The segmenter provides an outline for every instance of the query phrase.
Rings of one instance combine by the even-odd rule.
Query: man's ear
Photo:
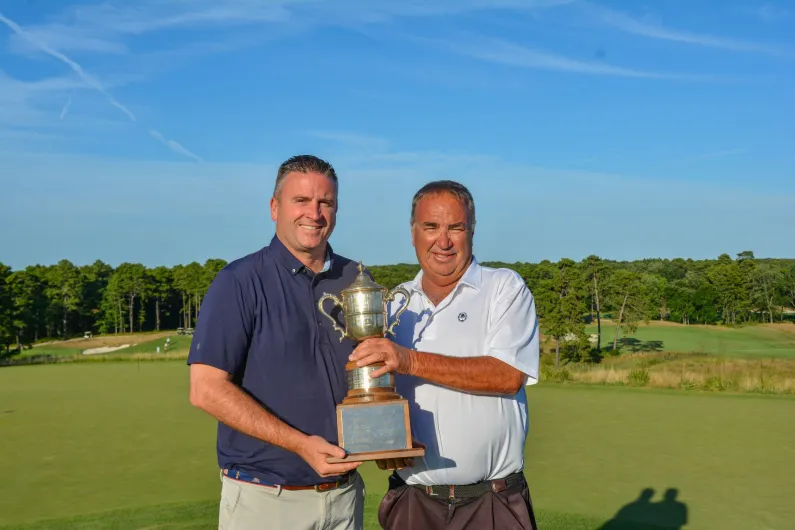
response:
[[[277,216],[278,200],[274,195],[270,200],[270,208],[272,221],[276,221],[277,220]]]

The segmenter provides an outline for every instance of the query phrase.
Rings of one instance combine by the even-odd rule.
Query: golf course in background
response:
[[[624,333],[620,334],[621,347],[624,352],[643,351],[653,351],[699,353],[746,359],[769,358],[795,358],[795,324],[791,323],[762,324],[736,327],[728,327],[712,325],[683,325],[669,322],[652,321],[647,324],[641,324],[635,332],[625,337]],[[602,347],[612,347],[616,327],[610,320],[602,322]],[[597,325],[589,325],[586,329],[588,333],[597,333]]]
[[[678,529],[686,516],[686,529],[787,529],[795,516],[795,476],[795,398],[789,396],[678,391],[585,385],[566,385],[543,382],[528,388],[530,430],[526,450],[526,473],[539,514],[541,529],[643,528],[616,524],[615,515],[622,509]],[[4,449],[0,457],[0,528],[59,529],[215,528],[220,481],[215,463],[215,422],[188,403],[188,370],[183,360],[155,362],[95,362],[0,368],[0,427]],[[369,464],[362,469],[368,491],[367,528],[378,528],[374,514],[386,483],[386,474]],[[654,490],[649,503],[635,502],[646,487]],[[667,490],[669,501],[661,502]]]

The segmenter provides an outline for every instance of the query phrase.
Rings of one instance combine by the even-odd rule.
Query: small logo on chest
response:
[[[457,316],[459,322],[464,322],[467,318],[467,314],[464,312],[462,312],[458,314],[458,318]]]

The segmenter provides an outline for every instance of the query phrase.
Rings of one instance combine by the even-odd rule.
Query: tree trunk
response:
[[[118,303],[118,318],[119,328],[121,333],[124,333],[124,323],[122,310],[121,305],[121,297],[120,295],[117,301]]]
[[[17,349],[20,353],[21,351],[21,341],[20,332],[18,328],[16,331],[16,339]]]
[[[198,319],[198,315],[199,311],[200,303],[199,293],[194,293],[195,298],[194,299],[194,323],[197,323]]]
[[[620,329],[623,317],[624,310],[628,299],[629,294],[626,293],[620,310],[618,322],[617,324],[614,338],[613,351],[617,351],[617,344],[619,337]]]
[[[160,319],[159,302],[159,298],[160,297],[156,298],[156,331],[160,331]]]
[[[185,297],[183,294],[185,306],[185,309],[183,315],[184,328],[189,328],[190,326],[191,305],[191,301],[190,297]]]
[[[129,300],[129,313],[130,333],[134,332],[133,320],[134,306],[134,301],[135,295],[131,293]]]
[[[556,339],[556,360],[555,362],[556,370],[559,366],[560,340],[557,336]]]
[[[64,308],[63,319],[62,324],[63,322],[63,339],[67,338],[67,306],[68,296],[64,296]]]
[[[599,298],[598,283],[596,273],[594,276],[594,288],[596,300],[597,329],[597,353],[600,353],[601,349],[601,326],[600,307]]]

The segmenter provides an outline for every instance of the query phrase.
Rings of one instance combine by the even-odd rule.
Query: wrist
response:
[[[417,374],[419,359],[419,352],[412,349],[408,349],[408,358],[407,375],[417,376]]]
[[[290,429],[285,434],[283,448],[296,454],[302,457],[308,445],[309,436],[294,430]]]

